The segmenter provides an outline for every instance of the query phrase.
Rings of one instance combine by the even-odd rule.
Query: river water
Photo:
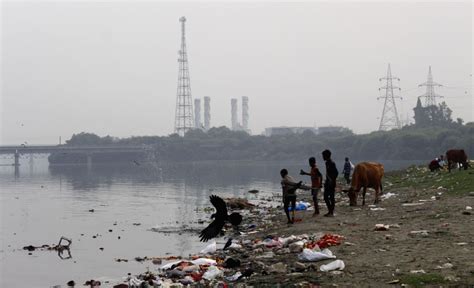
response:
[[[206,220],[211,216],[202,209],[210,206],[208,195],[216,194],[225,197],[245,197],[251,200],[280,194],[279,169],[285,168],[298,179],[310,181],[297,175],[300,168],[308,169],[306,162],[237,162],[233,161],[166,164],[155,164],[131,163],[123,165],[65,166],[49,166],[46,159],[22,159],[18,172],[11,166],[0,166],[0,203],[1,207],[0,230],[0,287],[49,287],[64,284],[71,279],[82,285],[87,279],[119,279],[129,273],[136,274],[157,268],[150,261],[136,262],[134,257],[176,255],[187,256],[201,250],[205,245],[198,241],[198,231],[208,224],[199,224],[198,220]],[[57,244],[61,236],[72,239],[71,258],[62,259],[54,251],[33,251],[30,256],[22,247],[29,245]],[[383,161],[386,171],[407,166],[407,161]],[[263,191],[257,195],[246,192],[252,189]],[[126,258],[129,262],[115,262],[116,258]],[[342,161],[337,161],[338,169],[342,169]]]

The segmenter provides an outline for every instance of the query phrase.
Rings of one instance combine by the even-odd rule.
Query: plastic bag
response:
[[[160,267],[160,269],[165,270],[171,269],[172,266],[177,265],[183,261],[181,260],[177,260],[179,261],[168,262],[170,263],[164,264],[164,265]]]
[[[298,254],[298,259],[301,261],[306,261],[311,262],[323,260],[328,259],[334,259],[336,258],[329,249],[325,249],[320,252],[316,252],[309,249],[303,249],[303,253]]]
[[[243,274],[239,271],[238,273],[237,271],[234,275],[226,277],[224,278],[228,281],[232,281],[230,282],[238,280],[242,275]]]
[[[338,270],[343,270],[345,267],[345,263],[341,260],[336,260],[334,261],[329,263],[325,265],[321,265],[320,267],[320,271],[327,272],[327,271]]]
[[[199,254],[208,254],[215,253],[217,249],[216,241],[214,241],[199,252],[201,253]]]
[[[215,265],[218,263],[215,260],[206,258],[199,258],[192,261],[191,262],[192,264],[197,265]]]
[[[308,202],[298,201],[300,202],[297,202],[295,207],[295,211],[300,211],[305,210],[312,205]],[[292,212],[292,208],[291,206],[288,208],[290,212],[291,210]]]
[[[203,278],[210,281],[211,280],[212,280],[223,275],[223,271],[219,270],[216,266],[210,266],[207,271],[203,274],[202,278]]]
[[[278,240],[281,244],[285,246],[286,245],[297,240],[297,237],[295,235],[291,235],[291,236],[284,238],[278,238]]]

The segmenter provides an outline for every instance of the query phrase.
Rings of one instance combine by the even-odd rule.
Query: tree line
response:
[[[147,145],[152,148],[157,159],[169,161],[230,160],[304,160],[310,155],[318,155],[325,149],[329,149],[341,158],[347,156],[354,159],[387,160],[415,160],[430,159],[445,153],[448,149],[457,148],[465,149],[468,155],[474,155],[474,122],[463,124],[459,122],[451,122],[436,126],[412,125],[389,131],[378,131],[367,134],[356,135],[351,130],[316,135],[310,131],[298,134],[268,136],[258,135],[250,135],[242,131],[232,131],[226,127],[220,127],[212,128],[206,132],[199,130],[191,130],[182,137],[175,134],[167,136],[144,136],[124,138],[116,138],[109,136],[101,137],[92,133],[81,133],[73,135],[71,139],[66,141],[66,145],[72,146],[91,145]]]

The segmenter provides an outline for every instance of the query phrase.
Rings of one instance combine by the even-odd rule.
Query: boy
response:
[[[338,175],[338,171],[335,164],[331,158],[331,152],[327,149],[322,152],[322,155],[326,165],[326,180],[324,184],[324,198],[326,205],[328,209],[328,213],[323,216],[327,217],[334,217],[335,201],[335,194],[336,180]]]
[[[313,216],[319,215],[318,198],[318,194],[321,189],[322,185],[322,175],[316,165],[316,160],[314,157],[310,157],[308,161],[309,161],[309,165],[311,168],[310,172],[308,173],[303,170],[300,170],[300,175],[306,175],[311,176],[311,192],[314,204],[314,212]]]
[[[284,210],[288,220],[287,224],[293,224],[295,219],[296,197],[296,190],[301,187],[302,181],[296,182],[292,177],[288,175],[287,169],[283,169],[279,172],[282,178],[281,182],[283,195]],[[290,220],[290,217],[288,208],[290,203],[292,208],[292,216]]]
[[[345,161],[343,169],[343,174],[347,184],[350,184],[350,175],[353,169],[354,169],[354,165],[350,162],[348,157],[345,157]]]

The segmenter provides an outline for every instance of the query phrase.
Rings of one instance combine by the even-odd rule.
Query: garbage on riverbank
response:
[[[126,284],[130,287],[169,287],[173,285],[191,285],[217,287],[215,286],[225,287],[229,284],[255,275],[284,274],[297,271],[304,271],[312,267],[303,263],[329,260],[333,260],[337,257],[326,247],[340,245],[344,238],[339,235],[317,233],[310,235],[306,234],[285,236],[268,235],[264,238],[246,239],[242,237],[238,240],[231,240],[231,245],[235,248],[223,250],[224,246],[214,241],[203,248],[199,254],[191,256],[187,259],[178,259],[161,265],[155,274],[149,271],[139,275],[127,277],[122,284]],[[321,265],[320,271],[343,270],[345,265],[342,260]],[[278,261],[282,257],[293,260],[291,265]]]

